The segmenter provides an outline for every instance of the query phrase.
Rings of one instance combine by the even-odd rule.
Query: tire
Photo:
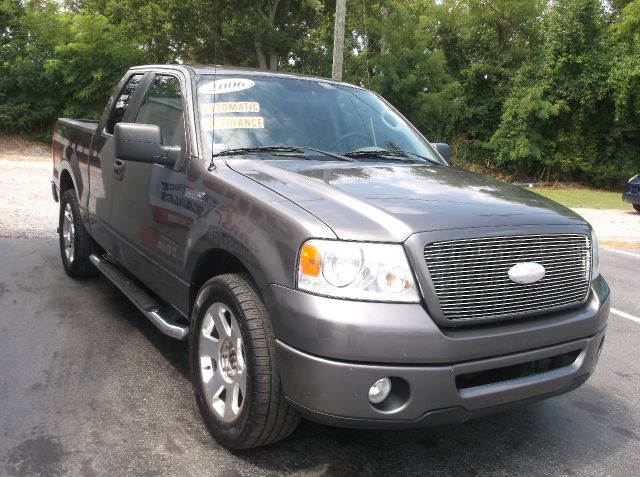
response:
[[[74,189],[68,189],[61,195],[58,232],[61,257],[65,272],[72,278],[79,278],[97,275],[98,272],[91,262],[89,256],[98,249],[95,243],[88,233],[81,219],[80,210],[76,193]]]
[[[636,212],[640,213],[640,204],[633,204],[633,208],[634,208]]]
[[[286,402],[281,388],[276,359],[276,347],[269,317],[263,302],[246,274],[225,274],[207,281],[199,291],[192,314],[189,338],[189,359],[191,378],[196,400],[206,426],[214,438],[224,447],[235,450],[256,447],[275,443],[289,436],[296,428],[300,419],[299,414]]]

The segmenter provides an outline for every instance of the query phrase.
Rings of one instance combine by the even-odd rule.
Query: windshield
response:
[[[371,151],[371,159],[391,160],[424,158],[429,161],[444,164],[425,139],[412,128],[390,105],[373,93],[358,88],[317,81],[283,78],[253,76],[199,75],[197,93],[199,105],[200,123],[208,154],[217,154],[228,149],[283,146],[315,149],[339,154],[360,151],[355,157],[362,161],[368,157],[367,151]],[[379,151],[405,151],[409,154],[383,155]],[[307,149],[303,154],[319,154]]]

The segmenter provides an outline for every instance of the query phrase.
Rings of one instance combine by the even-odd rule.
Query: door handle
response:
[[[117,180],[122,180],[125,167],[125,165],[124,161],[119,159],[115,159],[113,165],[113,177]]]

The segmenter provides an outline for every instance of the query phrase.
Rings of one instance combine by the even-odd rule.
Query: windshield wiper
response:
[[[212,155],[214,157],[236,155],[247,153],[258,153],[262,152],[271,153],[304,153],[303,149],[297,147],[283,146],[263,146],[261,147],[251,147],[235,148],[227,149]]]
[[[371,157],[386,158],[390,156],[396,158],[409,158],[407,154],[396,150],[386,150],[382,149],[378,150],[375,150],[356,150],[342,153],[343,156],[351,158],[362,158]]]
[[[436,159],[421,155],[411,151],[405,150],[396,150],[399,152],[412,155],[426,162],[428,162],[437,165],[445,165]]]
[[[411,151],[396,149],[391,150],[381,149],[373,149],[369,150],[357,150],[344,153],[340,155],[350,158],[365,158],[370,157],[383,158],[390,158],[402,160],[408,159],[411,160],[410,155],[414,156],[424,162],[441,165],[439,161],[420,155]]]
[[[303,154],[307,151],[312,151],[343,161],[354,161],[354,159],[330,152],[308,147],[292,146],[261,146],[259,147],[249,147],[228,149],[212,155],[213,157],[237,155],[249,153],[268,153]]]
[[[378,158],[391,158],[401,160],[412,160],[409,155],[412,155],[425,162],[436,163],[436,161],[409,151],[401,150],[371,149],[373,150],[358,150],[342,153],[343,156],[351,158],[369,158],[373,157]]]

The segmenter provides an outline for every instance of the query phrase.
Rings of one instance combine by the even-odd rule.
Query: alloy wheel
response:
[[[246,398],[247,378],[247,367],[245,359],[245,350],[239,324],[233,312],[224,303],[216,302],[208,308],[203,319],[199,336],[199,353],[201,377],[207,403],[219,419],[226,423],[230,423],[236,420],[241,411]]]
[[[71,204],[67,202],[64,209],[64,214],[62,227],[62,231],[64,247],[64,252],[68,262],[72,263],[74,259],[75,226],[72,213]]]

